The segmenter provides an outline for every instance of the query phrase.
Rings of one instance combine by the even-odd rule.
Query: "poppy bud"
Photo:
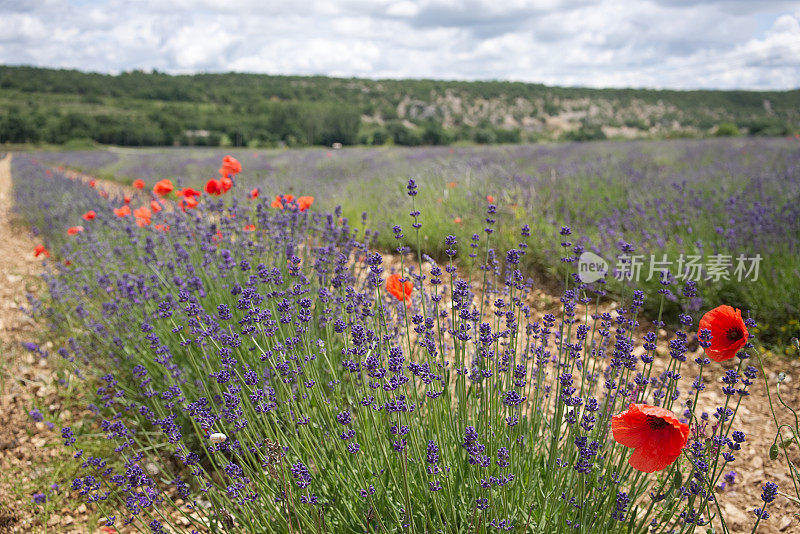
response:
[[[779,454],[779,450],[777,444],[773,443],[769,450],[769,457],[772,461],[777,459]]]

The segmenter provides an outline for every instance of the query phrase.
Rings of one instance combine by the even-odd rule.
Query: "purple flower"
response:
[[[351,415],[349,411],[344,411],[339,413],[336,417],[338,422],[343,425],[347,425],[351,423],[352,420]]]
[[[762,501],[766,504],[770,503],[776,498],[778,491],[778,487],[776,483],[768,482],[763,486],[763,490],[761,496]]]

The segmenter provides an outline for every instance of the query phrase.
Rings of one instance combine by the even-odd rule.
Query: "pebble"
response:
[[[747,524],[750,518],[739,508],[731,503],[726,503],[724,506],[725,514],[724,516],[727,524],[737,532]]]

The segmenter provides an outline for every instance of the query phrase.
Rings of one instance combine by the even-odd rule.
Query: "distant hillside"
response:
[[[564,88],[517,82],[462,82],[423,80],[372,80],[228,73],[175,76],[137,71],[115,75],[23,67],[0,66],[0,142],[62,143],[88,139],[101,143],[124,145],[226,145],[249,146],[359,144],[445,144],[462,141],[482,143],[619,138],[702,137],[716,135],[790,135],[800,130],[800,90],[781,92],[724,91],[666,91],[656,90]]]

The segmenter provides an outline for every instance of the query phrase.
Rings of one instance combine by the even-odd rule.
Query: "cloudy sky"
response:
[[[0,64],[31,65],[113,73],[135,69],[180,73],[236,71],[277,74],[320,74],[333,76],[378,78],[493,79],[538,82],[553,85],[608,87],[787,89],[800,88],[800,1],[755,0],[206,0],[0,0]]]

